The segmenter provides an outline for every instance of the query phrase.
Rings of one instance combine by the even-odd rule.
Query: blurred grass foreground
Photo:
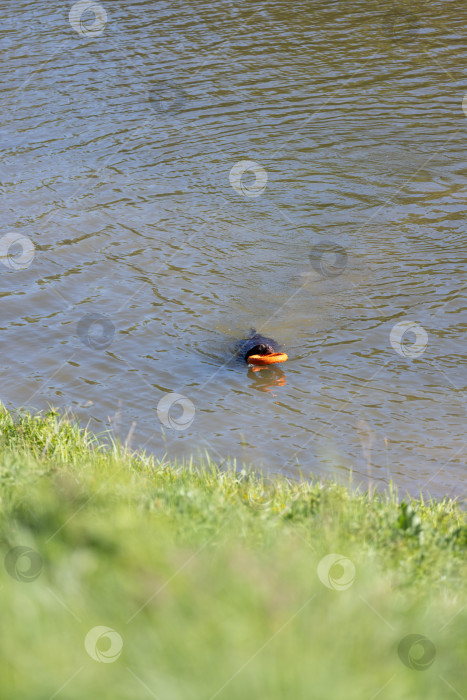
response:
[[[147,699],[269,698],[369,700],[466,697],[467,617],[467,522],[463,507],[454,501],[398,501],[396,494],[358,494],[332,483],[269,481],[243,470],[219,471],[214,464],[177,464],[131,453],[119,445],[108,447],[53,412],[44,415],[12,414],[1,408],[0,416],[2,564],[0,586],[2,627],[0,678],[4,697],[10,700]]]

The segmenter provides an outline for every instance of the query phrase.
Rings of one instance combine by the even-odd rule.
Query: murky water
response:
[[[93,13],[79,5],[69,20],[70,3],[20,2],[2,2],[2,154],[1,173],[3,213],[1,288],[2,401],[8,406],[68,408],[95,430],[110,429],[136,447],[181,457],[206,450],[219,462],[229,456],[272,472],[314,474],[365,483],[369,476],[381,488],[393,478],[402,491],[465,495],[465,354],[467,77],[465,63],[467,5],[457,0],[425,3],[321,2],[101,2]],[[287,364],[256,372],[231,358],[232,345],[252,326],[278,339],[290,356]]]

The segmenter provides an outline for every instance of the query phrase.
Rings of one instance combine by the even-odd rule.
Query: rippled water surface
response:
[[[271,472],[314,474],[365,483],[369,476],[381,488],[393,478],[402,491],[465,495],[466,165],[467,108],[466,39],[467,5],[457,0],[425,3],[327,2],[101,2],[107,16],[86,11],[73,29],[68,14],[72,3],[19,1],[2,5],[2,142],[1,337],[3,372],[0,399],[8,406],[69,409],[96,431],[109,429],[135,446],[180,457],[206,450],[219,462],[229,456]],[[234,343],[252,326],[276,338],[290,356],[287,364],[256,372],[231,357]],[[164,413],[163,397],[171,392],[187,397]],[[239,179],[234,166],[242,160],[257,163]],[[410,327],[398,346],[394,325],[406,322]]]

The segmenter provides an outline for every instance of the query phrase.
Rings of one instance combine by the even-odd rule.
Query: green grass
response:
[[[270,483],[247,471],[219,471],[212,463],[179,465],[131,454],[118,445],[106,447],[53,412],[42,416],[13,415],[0,410],[1,543],[3,564],[0,582],[2,633],[0,637],[0,679],[4,697],[10,700],[148,699],[179,700],[268,698],[369,700],[466,697],[467,693],[466,665],[467,587],[467,522],[464,510],[452,500],[398,502],[395,495],[353,493],[339,485],[279,480]],[[95,641],[89,631],[101,625],[116,631]],[[400,642],[412,633],[427,636],[425,646]],[[325,557],[334,552],[344,558],[326,569]],[[423,671],[408,667],[426,661]]]

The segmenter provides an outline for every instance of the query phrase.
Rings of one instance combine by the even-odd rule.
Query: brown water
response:
[[[345,2],[100,2],[108,17],[86,11],[74,31],[67,16],[72,3],[2,3],[2,49],[3,157],[1,167],[3,214],[1,281],[2,401],[9,407],[69,409],[95,430],[110,429],[133,446],[181,457],[206,450],[218,461],[231,457],[271,472],[335,477],[384,486],[392,478],[402,491],[465,495],[465,382],[466,189],[467,79],[465,64],[467,5],[459,0],[394,5],[367,1]],[[287,364],[256,372],[230,357],[234,342],[253,326],[278,339],[290,356]],[[406,322],[418,333],[406,332],[398,346],[396,324]],[[241,160],[257,163],[240,180]],[[172,392],[187,397],[168,411]]]

